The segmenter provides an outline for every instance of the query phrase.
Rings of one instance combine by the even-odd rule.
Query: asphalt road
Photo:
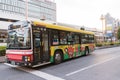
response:
[[[96,50],[88,56],[81,57],[69,60],[62,63],[58,65],[54,65],[52,64],[40,67],[33,69],[22,67],[18,67],[9,65],[4,63],[0,63],[0,80],[120,80],[120,47],[115,47],[113,48],[108,48],[104,49]]]

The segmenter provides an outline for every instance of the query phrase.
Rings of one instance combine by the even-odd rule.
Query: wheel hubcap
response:
[[[56,54],[55,58],[56,62],[61,62],[61,55],[60,54]]]

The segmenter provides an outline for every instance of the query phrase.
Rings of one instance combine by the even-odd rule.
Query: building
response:
[[[20,20],[27,20],[25,19],[32,20],[43,20],[56,22],[56,3],[53,2],[48,0],[0,0],[0,43],[2,43],[6,42],[7,32],[7,28],[10,23]]]
[[[114,28],[113,35],[115,36],[116,40],[117,41],[118,41],[117,36],[118,29],[120,28],[120,20],[118,18],[115,22],[115,27]]]
[[[115,23],[114,25],[115,20],[108,12],[105,16],[105,32],[106,36],[110,37],[111,39],[113,37],[113,33],[115,25]]]
[[[5,33],[5,31],[6,31],[9,24],[16,21],[21,20],[27,20],[25,19],[32,20],[43,20],[56,22],[56,3],[53,2],[48,0],[0,0],[0,34],[3,35],[5,34],[5,36],[7,32]],[[3,42],[4,42],[4,40],[1,36],[0,38],[0,41]],[[5,29],[4,30],[4,31],[1,30]]]
[[[7,34],[7,30],[5,29],[0,29],[0,43],[5,43],[6,42]]]
[[[105,16],[105,36],[109,37],[108,38],[108,40],[117,41],[117,35],[116,37],[118,29],[120,26],[120,20],[113,18],[108,12]]]
[[[50,21],[56,21],[56,3],[53,2],[48,0],[0,0],[0,29],[1,27],[5,27],[11,22],[13,22],[19,20],[23,20],[27,19],[32,20],[38,20],[42,19],[42,20],[44,19]],[[4,22],[6,21],[9,23]],[[7,24],[5,25],[2,24]]]

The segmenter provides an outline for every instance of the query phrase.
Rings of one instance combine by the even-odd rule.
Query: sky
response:
[[[108,13],[110,13],[111,16],[117,19],[120,19],[120,0],[53,0],[56,2],[57,8],[56,7],[57,11],[57,22],[61,22],[64,23],[77,25],[84,26],[91,28],[103,29],[102,28],[102,20],[101,22],[100,18],[102,14],[105,15]]]

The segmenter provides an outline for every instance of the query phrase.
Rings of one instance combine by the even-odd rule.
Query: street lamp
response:
[[[104,21],[105,19],[103,15],[102,14],[100,18],[102,22],[102,29],[103,39],[103,43],[104,41]]]

